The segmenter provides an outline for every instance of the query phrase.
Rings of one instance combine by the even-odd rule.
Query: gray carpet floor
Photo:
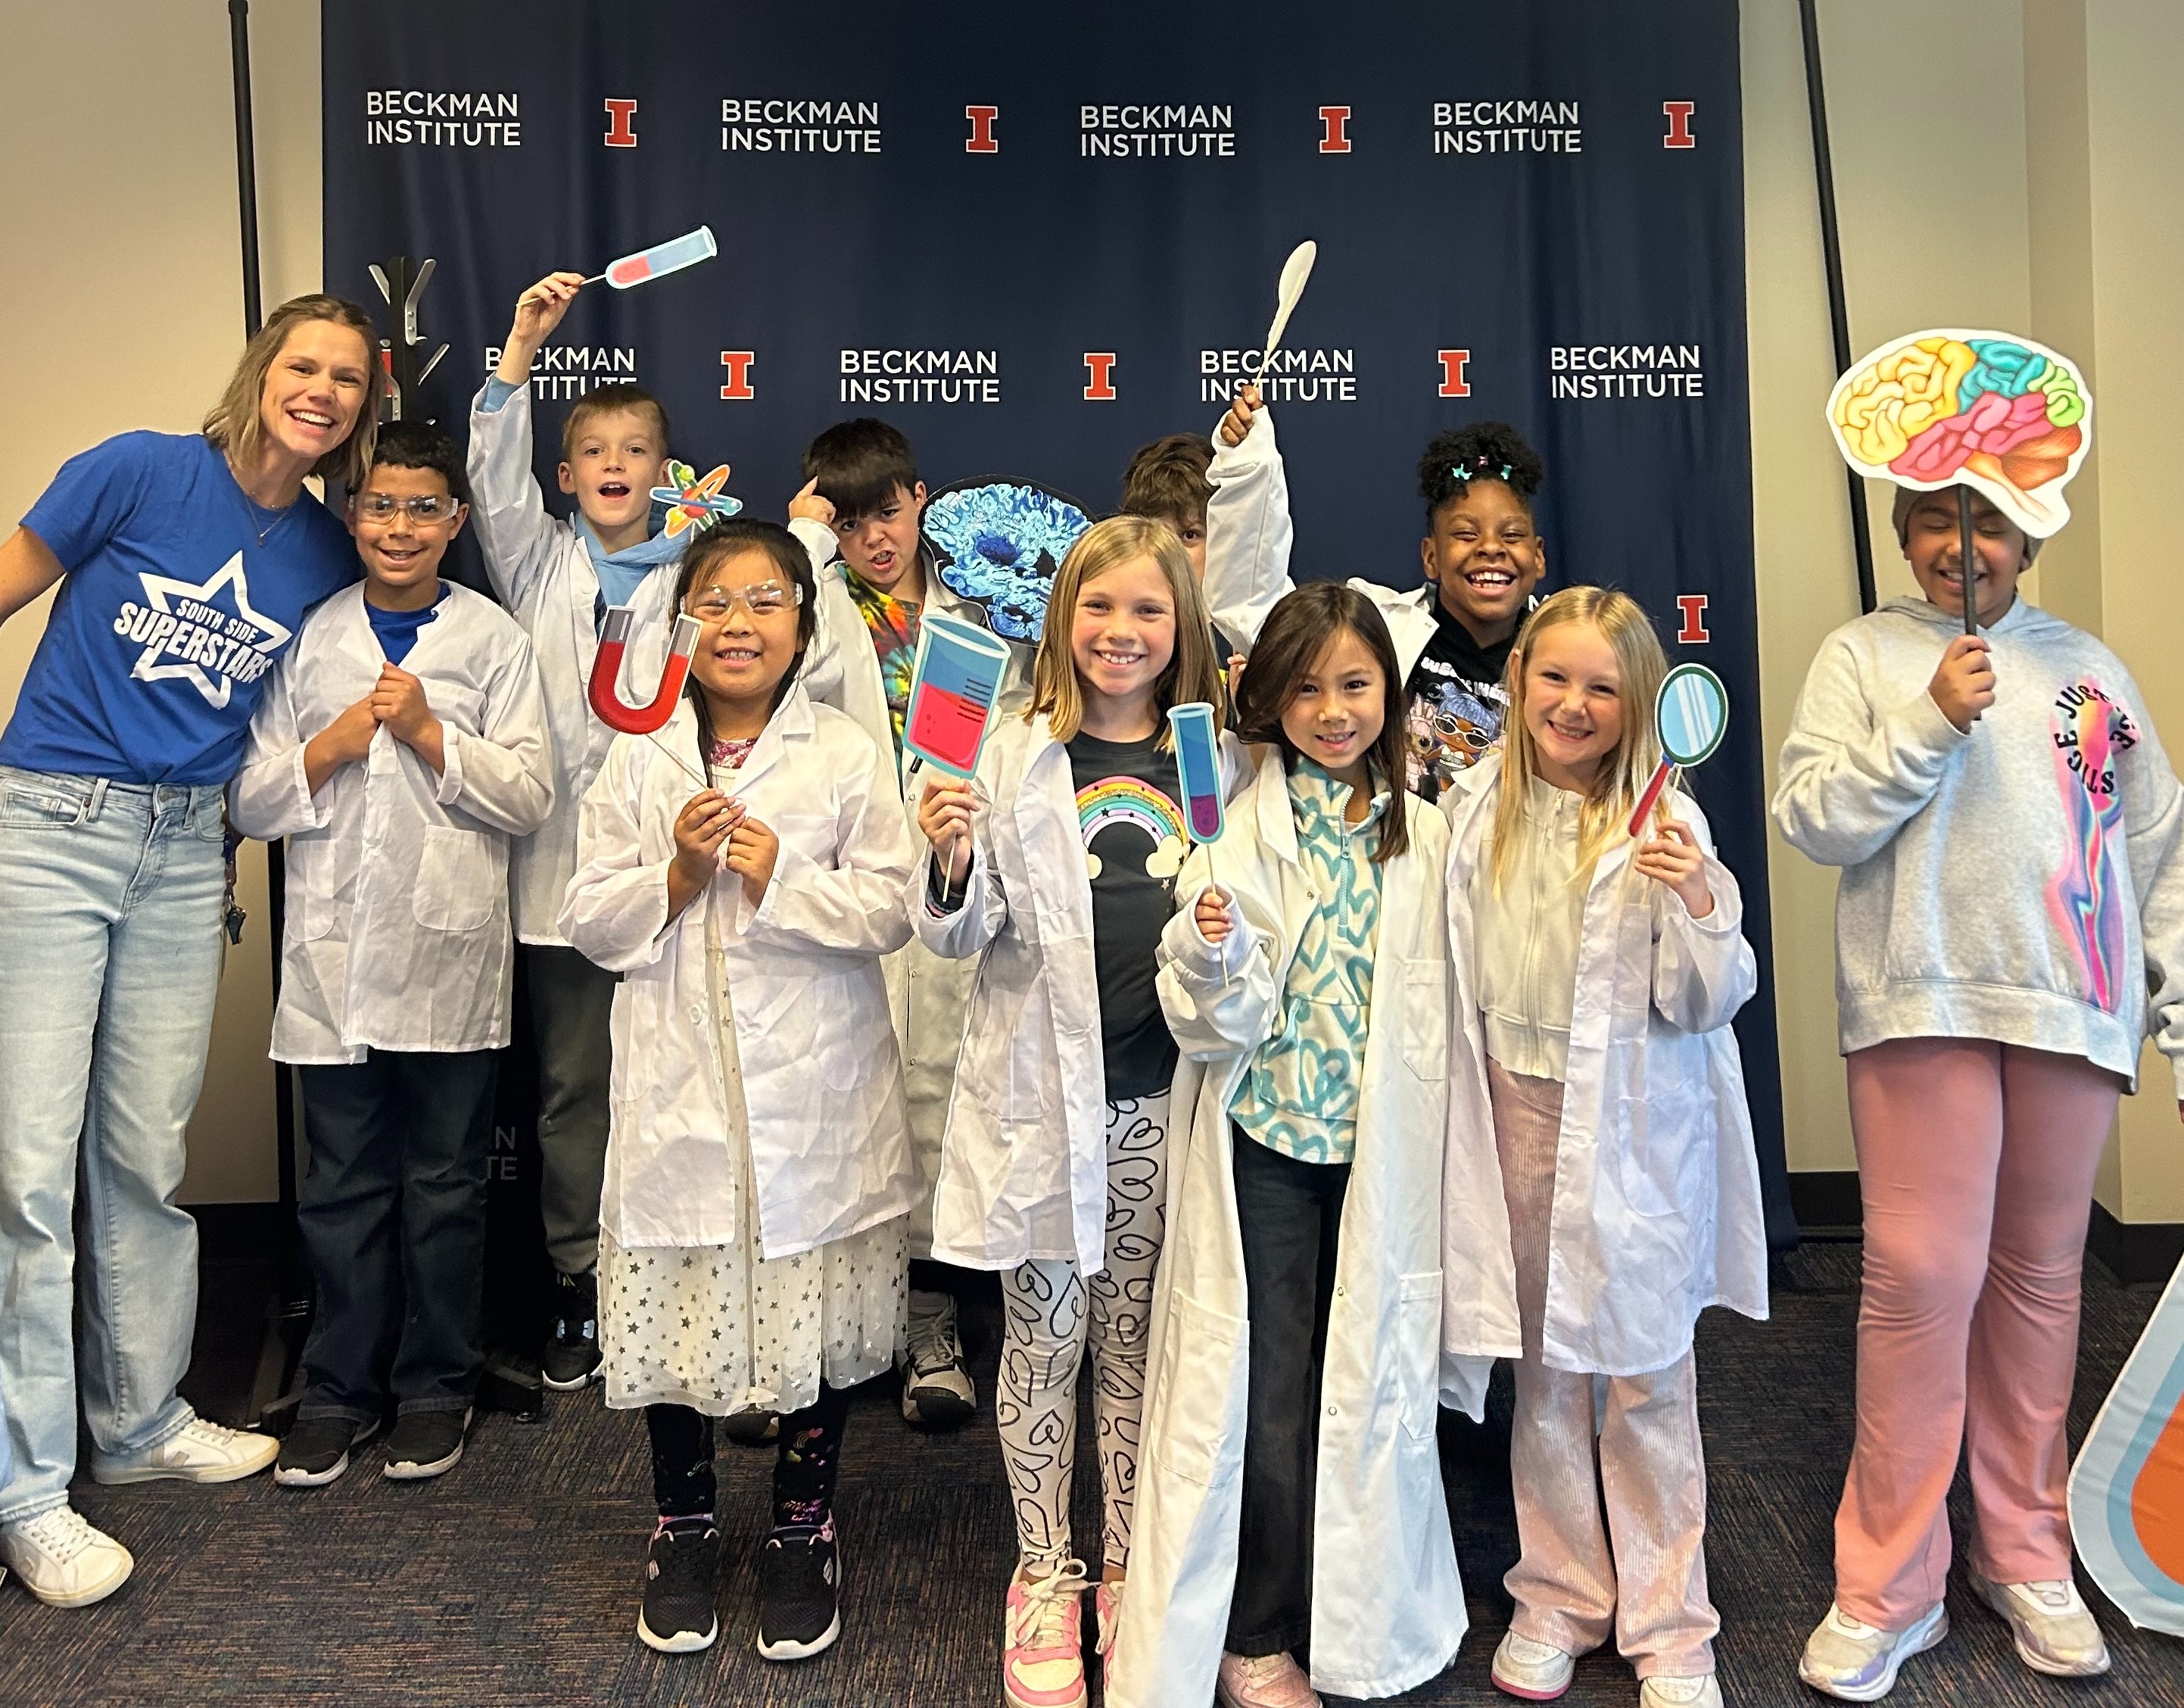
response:
[[[539,1422],[482,1418],[462,1465],[437,1483],[395,1485],[367,1464],[323,1492],[284,1491],[266,1478],[206,1490],[168,1484],[76,1491],[80,1508],[136,1550],[135,1577],[108,1602],[72,1613],[43,1609],[13,1583],[0,1590],[0,1705],[213,1704],[473,1708],[473,1705],[998,1705],[1000,1603],[1011,1559],[1008,1508],[989,1411],[955,1437],[920,1437],[900,1423],[891,1381],[856,1396],[838,1506],[845,1545],[845,1636],[827,1656],[783,1669],[755,1655],[755,1551],[763,1530],[771,1451],[722,1446],[722,1640],[698,1657],[654,1655],[633,1635],[649,1516],[647,1459],[642,1421],[587,1396],[553,1396]],[[1830,1523],[1851,1436],[1857,1247],[1815,1244],[1791,1257],[1769,1325],[1713,1314],[1701,1329],[1701,1390],[1711,1491],[1709,1568],[1724,1628],[1718,1648],[1721,1681],[1730,1705],[1817,1704],[1793,1676],[1800,1644],[1830,1599]],[[2184,1644],[2131,1631],[2098,1600],[2117,1662],[2108,1679],[2070,1683],[2038,1678],[2015,1661],[2003,1627],[1969,1594],[1959,1572],[1949,1592],[1954,1634],[1906,1670],[1895,1704],[2184,1708]],[[1491,1416],[1487,1429],[1445,1428],[1444,1454],[1474,1630],[1451,1669],[1401,1702],[1432,1705],[1496,1702],[1486,1666],[1509,1610],[1498,1579],[1515,1555],[1513,1524]],[[2086,1428],[2154,1303],[2153,1291],[2121,1289],[2091,1264],[2074,1432]],[[193,1396],[214,1416],[224,1402],[206,1376],[243,1369],[233,1297],[209,1287]],[[1605,1653],[1581,1661],[1569,1704],[1635,1704],[1630,1670]],[[973,1313],[972,1341],[986,1396],[999,1336],[997,1310]],[[1078,1476],[1077,1533],[1098,1536],[1089,1452]]]

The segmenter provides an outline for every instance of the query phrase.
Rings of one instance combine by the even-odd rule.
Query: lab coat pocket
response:
[[[1223,1465],[1240,1467],[1247,1374],[1245,1344],[1249,1325],[1243,1320],[1212,1309],[1176,1291],[1169,1294],[1159,1371],[1156,1373],[1154,1414],[1145,1419],[1145,1437],[1150,1454],[1168,1471],[1200,1487],[1212,1487]]]
[[[1049,974],[1032,949],[1004,936],[989,946],[978,975],[964,1030],[960,1077],[978,1101],[1006,1122],[1035,1122],[1046,1116],[1051,1105],[1048,1066],[1054,1050]]]
[[[1399,1341],[1397,1359],[1401,1375],[1401,1421],[1406,1432],[1417,1441],[1434,1441],[1437,1421],[1443,1271],[1436,1270],[1403,1275],[1399,1281],[1396,1330]]]
[[[1685,1178],[1694,1166],[1696,1147],[1691,1141],[1699,1114],[1693,1083],[1675,1076],[1664,1084],[1658,1074],[1649,1076],[1643,1097],[1624,1096],[1617,1104],[1616,1163],[1624,1198],[1635,1213],[1652,1219],[1685,1215],[1690,1199]]]
[[[1401,967],[1401,1043],[1404,1060],[1417,1078],[1435,1084],[1446,1076],[1449,1024],[1446,963],[1436,958],[1404,961]]]
[[[504,888],[505,845],[491,836],[445,826],[426,826],[412,908],[418,924],[430,929],[453,932],[473,931],[489,924]]]

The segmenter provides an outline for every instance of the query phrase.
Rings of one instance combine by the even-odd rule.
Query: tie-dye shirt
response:
[[[1380,792],[1357,824],[1345,822],[1351,790],[1306,760],[1291,760],[1288,787],[1302,867],[1318,890],[1320,902],[1305,924],[1290,966],[1276,1031],[1257,1051],[1231,1102],[1231,1116],[1247,1135],[1279,1153],[1306,1163],[1347,1164],[1354,1153],[1357,1115],[1371,1001],[1381,900],[1380,868],[1371,860],[1389,797]]]
[[[866,622],[877,655],[894,738],[897,757],[900,756],[919,633],[920,608],[870,586],[844,566],[844,575],[850,594]]]

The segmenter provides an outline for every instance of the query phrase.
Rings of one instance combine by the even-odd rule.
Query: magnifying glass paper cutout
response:
[[[1727,728],[1728,693],[1719,677],[1704,665],[1686,662],[1673,667],[1663,679],[1657,701],[1657,727],[1663,751],[1662,757],[1638,802],[1628,827],[1632,840],[1639,838],[1663,791],[1676,771],[1702,763],[1719,748]]]

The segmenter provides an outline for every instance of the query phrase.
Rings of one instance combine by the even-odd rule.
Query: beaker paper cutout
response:
[[[1828,420],[1841,454],[1858,473],[1928,492],[1966,484],[1986,495],[2017,526],[2035,538],[2050,538],[2070,520],[2063,489],[2078,471],[2091,445],[2093,403],[2083,376],[2070,359],[2031,338],[1992,331],[1932,329],[1893,339],[1863,358],[1837,381],[1828,403]]]
[[[1011,658],[1010,645],[980,628],[935,612],[922,618],[906,706],[904,732],[904,747],[941,771],[965,779],[973,776]]]
[[[2091,1428],[2070,1476],[2068,1504],[2073,1539],[2089,1575],[2136,1627],[2184,1637],[2184,1265],[2177,1270]]]

